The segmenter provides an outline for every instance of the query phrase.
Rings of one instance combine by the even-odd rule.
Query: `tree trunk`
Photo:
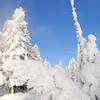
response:
[[[12,88],[11,86],[11,94],[14,94],[15,93],[14,89],[14,85]]]

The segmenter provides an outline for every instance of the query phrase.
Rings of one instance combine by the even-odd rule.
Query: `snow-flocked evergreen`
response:
[[[24,59],[22,60],[26,59],[24,60],[28,59],[29,49],[31,44],[30,41],[31,37],[30,39],[29,33],[27,27],[27,22],[25,20],[25,12],[22,7],[20,7],[16,9],[14,13],[14,14],[11,19],[6,22],[5,25],[4,29],[3,36],[5,42],[3,54],[3,60],[10,59]]]

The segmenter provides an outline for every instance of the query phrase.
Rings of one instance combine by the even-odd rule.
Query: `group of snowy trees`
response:
[[[25,20],[25,12],[22,7],[18,8],[17,8],[14,13],[14,14],[11,19],[6,22],[4,28],[4,29],[1,35],[2,35],[3,41],[2,40],[3,44],[2,42],[3,47],[0,48],[1,52],[2,63],[3,62],[7,59],[19,59],[26,60],[28,59],[41,60],[39,49],[37,45],[33,46],[31,44],[30,40],[31,40],[27,27],[27,22]]]
[[[0,62],[2,67],[5,63],[6,62],[12,60],[24,60],[26,61],[30,59],[30,60],[39,61],[41,60],[41,58],[38,46],[36,44],[33,46],[32,47],[30,35],[28,31],[27,24],[25,20],[25,12],[22,7],[20,7],[15,10],[14,14],[11,19],[6,22],[4,26],[3,32],[1,32],[0,37],[2,38],[0,42]],[[5,85],[6,85],[7,88],[11,87],[11,86],[14,87],[17,80],[13,77],[12,78],[13,71],[5,71],[4,68],[0,67],[0,85],[1,87]],[[12,92],[13,92],[13,88],[12,87]]]
[[[100,52],[97,47],[96,41],[96,37],[94,35],[90,34],[87,39],[83,37],[83,33],[80,25],[78,21],[76,10],[76,8],[74,6],[74,0],[71,0],[72,12],[74,20],[74,24],[76,29],[76,33],[78,42],[77,47],[77,55],[76,59],[74,59],[70,60],[68,70],[69,75],[72,80],[77,84],[78,84],[79,88],[83,91],[89,95],[91,100],[99,100],[100,98],[100,71],[98,70],[100,70],[99,66],[100,68],[100,63],[96,62],[97,59],[100,60],[99,58],[100,56]]]
[[[16,9],[12,18],[5,23],[4,28],[2,32],[0,32],[0,96],[4,95],[5,94],[17,92],[24,92],[32,90],[32,93],[39,97],[42,97],[39,99],[35,99],[38,100],[100,100],[100,52],[97,47],[96,41],[96,37],[94,35],[90,34],[87,39],[83,37],[83,33],[79,22],[78,21],[76,10],[74,6],[74,0],[70,0],[71,2],[73,18],[74,18],[74,23],[76,30],[77,42],[77,56],[76,58],[72,58],[69,62],[69,64],[66,71],[63,67],[62,68],[61,62],[53,68],[51,66],[48,60],[46,58],[43,63],[43,60],[40,54],[39,48],[36,44],[34,45],[31,44],[31,40],[29,32],[28,33],[27,23],[25,20],[25,12],[22,7],[20,7]]]

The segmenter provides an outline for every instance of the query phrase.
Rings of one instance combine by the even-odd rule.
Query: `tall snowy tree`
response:
[[[71,0],[71,3],[73,14],[74,19],[75,23],[76,31],[78,39],[78,51],[77,62],[79,66],[80,70],[79,69],[79,74],[80,78],[79,79],[81,84],[81,88],[80,89],[89,95],[90,99],[93,100],[100,100],[100,72],[99,65],[98,61],[100,53],[97,47],[96,41],[96,37],[93,35],[92,34],[88,35],[88,39],[87,40],[83,38],[82,33],[82,31],[79,23],[77,19],[77,14],[75,10],[74,4],[74,0]]]
[[[94,56],[96,56],[97,55],[99,50],[97,48],[96,41],[96,37],[95,36],[91,34],[89,35],[87,41],[83,36],[83,35],[81,27],[77,17],[76,8],[74,6],[74,0],[69,0],[71,1],[72,11],[73,16],[74,20],[74,24],[76,29],[77,41],[78,39],[77,48],[77,59],[78,65],[77,66],[81,69],[84,64],[86,64],[87,61],[88,63],[91,59],[93,61]]]
[[[31,46],[30,39],[31,39],[29,35],[28,29],[27,28],[27,24],[25,20],[25,12],[22,7],[20,7],[16,9],[13,16],[12,16],[11,20],[8,20],[5,25],[4,29],[3,36],[5,40],[4,43],[5,41],[3,56],[3,60],[8,59],[8,58],[11,59],[23,59],[23,60],[28,58],[28,56],[27,56],[29,52],[30,44]]]
[[[74,20],[74,24],[76,29],[76,33],[78,42],[77,47],[77,59],[79,68],[81,69],[83,60],[83,51],[86,39],[85,41],[85,38],[83,36],[82,30],[79,22],[77,17],[76,8],[74,6],[74,0],[70,0],[72,8],[72,13]]]
[[[72,12],[74,23],[76,29],[77,43],[78,41],[77,46],[77,58],[76,59],[77,65],[76,65],[78,70],[75,70],[78,72],[74,72],[75,79],[74,80],[78,79],[77,80],[79,88],[80,86],[81,88],[83,84],[84,84],[82,80],[83,77],[81,76],[81,72],[80,72],[84,64],[84,60],[83,62],[84,58],[83,59],[84,55],[84,49],[86,44],[86,40],[83,36],[83,34],[82,29],[78,20],[76,9],[74,5],[74,0],[70,0],[70,1],[72,8]]]

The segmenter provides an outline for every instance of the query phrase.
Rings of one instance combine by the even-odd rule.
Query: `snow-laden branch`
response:
[[[74,5],[74,0],[70,0],[72,8],[72,12],[74,23],[76,29],[77,37],[81,39],[82,39],[82,30],[80,24],[78,20],[76,9]]]
[[[77,48],[77,61],[79,62],[78,66],[81,68],[83,60],[83,55],[84,53],[83,52],[86,40],[85,39],[83,36],[82,30],[80,24],[78,20],[78,18],[76,10],[74,3],[74,0],[70,0],[71,5],[72,9],[72,13],[74,22],[74,25],[76,29],[77,41],[78,39]]]

